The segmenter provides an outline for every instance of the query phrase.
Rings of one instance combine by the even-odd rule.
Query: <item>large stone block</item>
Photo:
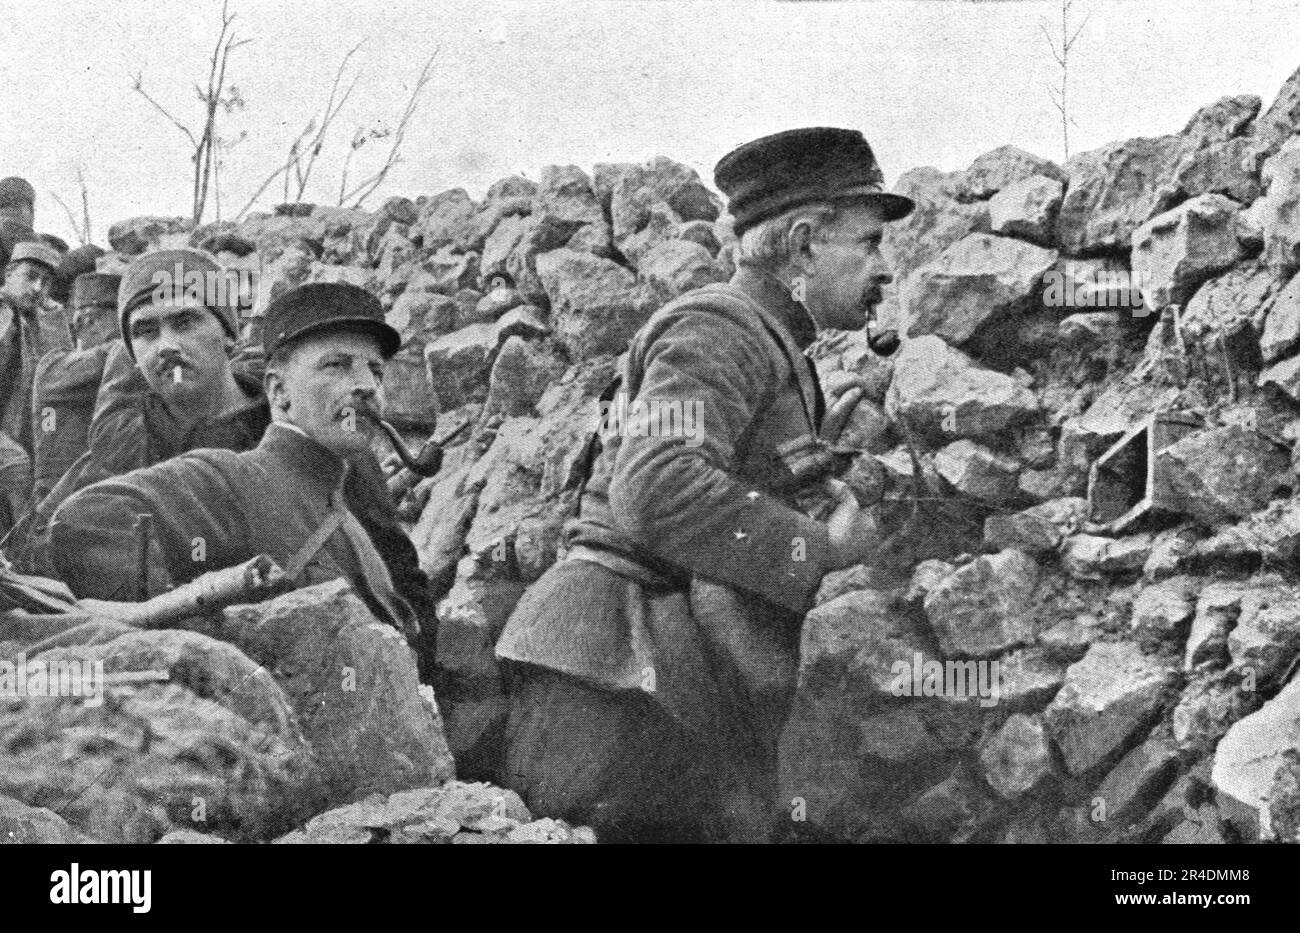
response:
[[[1273,156],[1265,163],[1262,177],[1267,192],[1252,208],[1263,231],[1264,245],[1264,259],[1279,275],[1288,275],[1300,270],[1300,138],[1293,137]]]
[[[1032,558],[1017,550],[1007,550],[995,555],[982,556],[959,568],[929,591],[924,600],[925,612],[944,656],[986,656],[998,654],[1031,638],[1033,633],[1032,620],[1025,614],[1038,582],[1039,568]]]
[[[498,327],[493,323],[477,323],[436,338],[425,347],[424,356],[428,382],[436,395],[439,411],[448,411],[470,402],[482,402],[488,394],[490,373],[498,346]]]
[[[219,633],[271,672],[290,698],[305,736],[319,761],[330,800],[342,802],[372,792],[386,793],[439,784],[454,777],[454,766],[443,732],[441,717],[431,690],[418,683],[415,655],[402,633],[376,620],[346,582],[338,580],[292,592],[265,603],[226,609]]]
[[[109,243],[113,250],[124,255],[134,256],[159,248],[159,241],[164,237],[175,234],[184,234],[194,230],[194,224],[192,220],[180,217],[140,216],[116,222],[110,226],[108,233]]]
[[[1133,643],[1094,643],[1084,658],[1067,669],[1066,682],[1044,714],[1048,728],[1061,751],[1065,765],[1072,776],[1087,773],[1127,748],[1134,738],[1157,716],[1173,682],[1174,672],[1155,659],[1144,655]]]
[[[1277,295],[1267,313],[1263,330],[1259,342],[1260,352],[1265,363],[1274,363],[1295,350],[1300,343],[1300,274],[1296,274]]]
[[[973,233],[947,249],[938,258],[913,271],[902,291],[903,306],[909,336],[934,334],[957,346],[969,341],[985,326],[1032,307],[1040,302],[1044,289],[1044,277],[1057,261],[1058,253],[1016,239]]]
[[[967,356],[935,336],[922,336],[905,341],[895,360],[893,375],[886,401],[886,411],[892,419],[905,419],[913,430],[938,438],[983,440],[1035,416],[1039,410],[1037,400],[1029,389],[1011,377],[979,366]]]
[[[1274,799],[1275,780],[1300,750],[1300,680],[1294,680],[1257,712],[1235,723],[1216,746],[1212,774],[1213,785],[1220,799],[1227,798],[1254,816],[1256,830],[1260,838],[1274,838],[1274,821],[1271,809]]]
[[[1012,184],[997,193],[989,202],[990,226],[993,233],[1010,237],[1017,237],[1042,245],[1052,245],[1055,223],[1064,192],[1064,186],[1060,180],[1041,175],[1034,175]]]
[[[952,443],[936,453],[934,462],[935,470],[960,494],[994,505],[1007,505],[1019,498],[1018,477],[1020,465],[1015,459],[996,453],[969,440],[963,439]]]
[[[989,200],[1026,179],[1042,177],[1059,182],[1065,181],[1066,173],[1058,166],[1049,160],[1034,155],[1011,145],[1004,145],[977,157],[967,169],[958,173],[947,183],[947,189],[959,202]]]
[[[1243,251],[1236,234],[1235,219],[1240,206],[1222,195],[1208,194],[1192,199],[1138,227],[1132,235],[1131,269],[1139,278],[1144,298],[1150,310],[1159,310],[1169,304],[1182,302],[1204,280],[1230,267],[1242,257]]]
[[[1076,255],[1127,249],[1134,230],[1172,205],[1178,194],[1172,176],[1185,151],[1186,142],[1179,135],[1153,138],[1137,138],[1111,144],[1072,157],[1064,166],[1069,178],[1057,221],[1056,240],[1063,252]]]
[[[1032,792],[1044,784],[1054,773],[1050,740],[1039,717],[1013,714],[984,746],[979,755],[986,780],[1002,798],[1010,800]]]
[[[649,317],[652,307],[643,298],[632,273],[608,259],[567,249],[559,249],[537,256],[537,270],[550,301],[552,326],[557,340],[575,361],[588,359],[601,354],[623,352],[632,336]]]
[[[106,842],[152,843],[174,829],[193,828],[242,841],[260,841],[282,832],[327,804],[316,754],[305,742],[292,704],[270,673],[232,645],[189,630],[143,631],[95,623],[65,633],[64,645],[28,658],[48,670],[66,669],[74,662],[87,674],[100,663],[99,696],[86,689],[88,677],[81,677],[82,696],[31,695],[7,701],[0,710],[0,794],[56,811],[77,831]]]
[[[1227,426],[1194,433],[1180,439],[1157,454],[1157,469],[1162,470],[1180,508],[1198,521],[1213,526],[1238,520],[1263,507],[1274,497],[1288,492],[1292,483],[1290,457],[1286,449],[1257,432],[1234,426]]]

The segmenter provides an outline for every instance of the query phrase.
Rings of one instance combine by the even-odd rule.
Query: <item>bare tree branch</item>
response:
[[[193,165],[192,190],[192,218],[195,224],[200,223],[206,207],[210,188],[217,168],[219,139],[217,129],[219,116],[223,111],[228,114],[242,106],[242,100],[234,89],[229,96],[223,97],[230,54],[234,50],[248,44],[251,40],[237,38],[233,26],[237,14],[229,11],[229,0],[223,0],[220,29],[210,55],[206,87],[196,84],[193,89],[203,108],[203,122],[200,130],[190,128],[152,97],[144,88],[142,71],[133,78],[133,88],[156,110],[185,135],[192,148],[190,159]]]
[[[133,89],[137,92],[160,113],[183,133],[197,149],[198,141],[191,130],[182,123],[153,98],[143,87],[143,76],[140,72],[133,80]]]
[[[438,46],[425,62],[414,85],[410,96],[393,135],[387,158],[380,169],[355,187],[340,200],[340,207],[344,202],[352,201],[351,207],[360,207],[364,200],[382,184],[391,169],[399,160],[399,154],[410,121],[417,109],[420,95],[431,78],[430,69],[440,50]]]
[[[54,201],[62,208],[75,235],[81,245],[88,245],[91,241],[91,226],[88,202],[88,193],[82,168],[79,164],[76,170],[82,209],[82,220],[79,222],[68,204],[54,190],[49,192]]]
[[[300,201],[304,193],[316,161],[323,147],[326,134],[330,126],[349,98],[355,88],[360,75],[354,75],[351,82],[339,97],[338,89],[349,61],[365,41],[363,40],[350,49],[342,59],[334,77],[319,128],[309,147],[309,155],[305,168],[299,173],[297,195],[295,200]]]
[[[1089,11],[1085,16],[1083,21],[1075,31],[1066,44],[1066,49],[1072,48],[1081,33],[1086,26],[1092,15],[1092,11]]]
[[[79,163],[77,169],[77,179],[82,202],[83,218],[82,239],[83,245],[89,245],[93,239],[88,197],[88,190],[82,167]]]
[[[84,246],[85,242],[80,227],[73,213],[64,200],[55,192],[51,190],[49,193],[52,198],[63,210],[73,231]]]
[[[1059,89],[1048,87],[1050,101],[1060,114],[1064,156],[1068,160],[1070,155],[1069,136],[1069,126],[1078,124],[1068,114],[1069,66],[1069,54],[1091,17],[1091,10],[1087,13],[1078,27],[1071,32],[1069,20],[1070,13],[1074,5],[1074,0],[1062,0],[1060,10],[1061,14],[1059,42],[1049,30],[1044,20],[1039,21],[1039,28],[1046,40],[1050,53],[1060,69]]]
[[[248,201],[235,216],[236,221],[242,219],[245,215],[273,182],[291,170],[301,156],[297,149],[298,139],[290,146],[290,154],[285,163],[268,175],[255,191]],[[307,131],[298,138],[302,139]],[[286,181],[286,198],[287,196],[287,179]]]

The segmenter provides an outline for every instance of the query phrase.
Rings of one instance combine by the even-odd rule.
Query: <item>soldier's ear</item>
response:
[[[269,403],[271,407],[287,413],[289,409],[289,400],[284,388],[283,378],[279,372],[273,369],[267,369],[264,376],[264,389]]]
[[[812,219],[804,217],[799,217],[792,223],[787,234],[790,260],[791,264],[804,274],[811,274],[815,269],[815,260],[813,254],[814,233]]]

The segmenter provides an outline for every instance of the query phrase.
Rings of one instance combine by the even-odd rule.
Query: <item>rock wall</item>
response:
[[[830,574],[804,627],[799,692],[783,745],[782,806],[790,805],[789,837],[864,840],[1105,841],[1297,840],[1300,776],[1300,692],[1290,679],[1300,655],[1300,525],[1293,458],[1300,413],[1300,71],[1265,111],[1257,97],[1227,97],[1196,111],[1181,134],[1116,142],[1058,165],[1008,146],[993,150],[962,171],[910,170],[894,186],[919,202],[913,215],[889,227],[884,246],[896,278],[880,311],[906,338],[894,358],[876,357],[858,334],[828,333],[810,350],[824,381],[855,375],[871,387],[848,429],[864,452],[846,478],[862,497],[908,515],[928,533],[885,565]],[[186,225],[166,218],[139,218],[113,226],[110,265],[149,247],[188,243],[259,275],[256,307],[299,281],[351,281],[378,293],[405,342],[389,372],[391,412],[416,438],[470,424],[438,476],[417,486],[402,508],[440,595],[438,701],[460,777],[497,781],[505,699],[491,647],[522,592],[556,559],[561,525],[575,504],[575,459],[594,420],[596,400],[633,332],[671,296],[732,274],[735,239],[719,198],[689,169],[662,157],[644,165],[548,166],[537,180],[504,178],[477,201],[462,190],[387,202],[375,213],[296,205],[237,224]],[[1098,520],[1088,496],[1090,467],[1128,432],[1171,410],[1188,424],[1174,443],[1111,460],[1123,506],[1142,498],[1148,471],[1161,483],[1161,505],[1119,529]],[[929,671],[996,672],[997,695],[933,689]]]

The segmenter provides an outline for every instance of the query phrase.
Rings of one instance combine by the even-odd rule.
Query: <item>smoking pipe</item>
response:
[[[866,324],[867,334],[867,341],[870,348],[879,356],[888,357],[898,350],[900,343],[897,331],[892,329],[886,329],[872,335],[870,328],[870,323]]]
[[[440,442],[436,441],[431,437],[424,444],[418,453],[412,453],[405,443],[396,429],[388,422],[367,411],[365,415],[384,432],[404,466],[419,477],[426,478],[434,475],[440,470],[443,454],[441,444],[450,439],[454,434]]]

